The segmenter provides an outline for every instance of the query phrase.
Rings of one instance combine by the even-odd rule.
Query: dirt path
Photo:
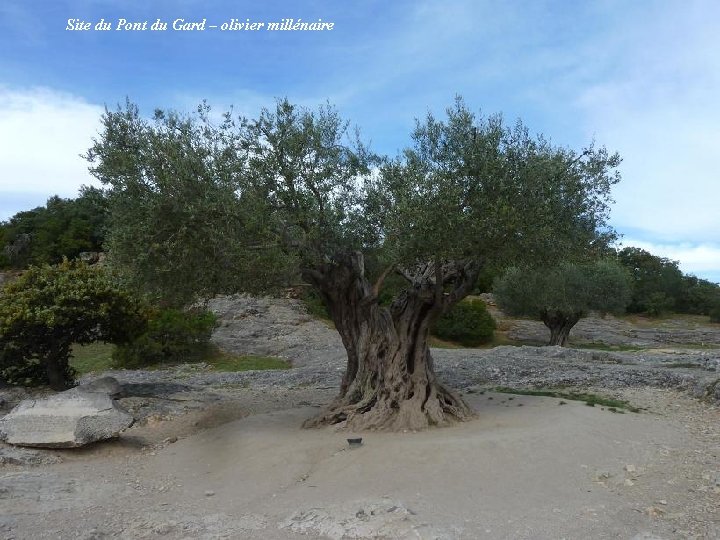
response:
[[[720,538],[720,458],[720,414],[717,409],[668,390],[630,390],[625,397],[651,410],[640,414],[616,414],[574,401],[560,407],[558,399],[488,393],[467,395],[478,412],[477,420],[446,429],[400,434],[365,433],[362,447],[350,450],[345,440],[349,434],[332,430],[301,430],[298,425],[317,408],[297,405],[309,399],[330,397],[309,388],[262,399],[250,393],[234,412],[225,406],[131,429],[119,442],[74,453],[62,452],[64,463],[42,467],[5,467],[0,477],[0,538],[32,539],[51,538],[247,538],[270,539],[315,538],[433,538],[457,539],[496,538],[518,539],[567,538]],[[247,412],[252,402],[255,414],[224,423]]]
[[[0,465],[0,539],[202,538],[275,539],[325,538],[516,539],[720,539],[720,353],[716,350],[648,350],[622,353],[539,347],[500,347],[490,350],[434,350],[438,375],[463,392],[479,414],[476,420],[450,428],[399,434],[363,433],[363,446],[349,450],[344,431],[299,429],[301,422],[334,397],[344,365],[344,352],[336,332],[307,316],[297,302],[229,296],[212,304],[223,322],[214,339],[232,352],[282,355],[292,360],[294,370],[218,374],[197,366],[180,366],[170,370],[113,372],[129,395],[120,401],[139,421],[118,440],[74,451],[42,451],[20,460],[41,465]],[[639,414],[619,414],[573,401],[560,406],[560,399],[489,393],[495,386],[577,388],[625,399],[646,410]],[[29,395],[23,389],[4,389],[0,398],[2,412]],[[610,321],[607,331],[620,335],[625,331]]]

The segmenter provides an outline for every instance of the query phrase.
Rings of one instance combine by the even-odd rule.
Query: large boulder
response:
[[[22,446],[57,448],[68,448],[82,446],[90,443],[115,437],[122,431],[131,426],[134,420],[132,416],[115,402],[108,393],[88,391],[76,388],[46,398],[24,400],[8,414],[0,420],[0,439],[10,444]]]

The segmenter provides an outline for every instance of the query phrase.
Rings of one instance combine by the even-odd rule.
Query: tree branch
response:
[[[458,269],[458,273],[453,291],[444,297],[443,306],[443,312],[445,312],[460,301],[470,293],[477,280],[482,266],[479,260],[474,259],[465,262],[462,267]]]
[[[301,271],[301,275],[305,280],[310,282],[314,285],[316,285],[324,279],[324,275],[319,271],[315,269],[309,268],[303,268]]]
[[[411,284],[412,284],[416,283],[412,275],[407,269],[399,267],[396,267],[396,273],[401,276],[407,281]]]
[[[437,309],[442,309],[443,289],[444,289],[443,272],[442,264],[440,260],[436,258],[434,262],[435,284],[434,297],[434,304]]]
[[[395,263],[392,263],[382,272],[373,285],[371,290],[371,294],[376,298],[378,297],[380,289],[384,281],[392,270],[396,268]]]

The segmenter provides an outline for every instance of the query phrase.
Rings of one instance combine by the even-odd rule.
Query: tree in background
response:
[[[101,251],[104,239],[107,205],[103,192],[94,187],[83,187],[79,197],[75,199],[64,199],[57,196],[50,197],[45,206],[17,213],[6,222],[0,223],[0,267],[21,269],[31,265],[56,264],[62,261],[64,257],[71,259],[76,258],[83,251]]]
[[[628,307],[628,312],[643,313],[655,316],[671,311],[694,314],[709,314],[714,306],[720,305],[720,285],[689,275],[683,275],[679,268],[678,262],[657,256],[639,248],[627,247],[618,252],[617,259],[630,273],[632,280],[632,300]]]
[[[494,288],[495,299],[499,307],[509,315],[533,317],[542,321],[551,333],[549,345],[565,346],[572,328],[583,317],[591,311],[597,311],[605,313],[619,313],[624,311],[630,300],[631,292],[629,277],[624,268],[611,261],[604,260],[591,263],[580,264],[566,263],[548,268],[510,268],[503,277],[496,281]]]
[[[720,309],[720,285],[711,282],[707,280],[698,278],[692,275],[684,275],[682,279],[682,285],[680,297],[676,301],[676,308],[678,312],[683,313],[707,315],[711,315],[714,310]]]
[[[633,284],[633,292],[631,301],[628,307],[628,311],[634,313],[647,312],[654,315],[673,310],[675,306],[675,300],[679,295],[682,285],[682,273],[679,269],[677,262],[668,259],[655,256],[640,248],[628,247],[618,252],[618,260],[630,273]]]
[[[457,394],[436,379],[428,343],[429,327],[471,292],[484,265],[526,261],[540,263],[604,250],[614,235],[606,226],[610,188],[617,180],[618,157],[594,146],[579,152],[554,146],[541,137],[532,137],[521,123],[508,128],[500,117],[478,118],[458,99],[443,121],[430,115],[418,122],[409,148],[393,160],[372,156],[331,106],[310,111],[281,100],[273,111],[264,110],[257,119],[234,121],[228,113],[220,125],[213,125],[204,106],[192,118],[158,111],[152,121],[144,120],[133,105],[103,115],[104,130],[88,154],[95,175],[108,187],[112,213],[109,241],[112,264],[139,284],[176,298],[246,289],[264,289],[300,276],[316,289],[344,342],[348,362],[337,399],[308,426],[344,422],[352,429],[417,429],[469,418],[473,412]],[[384,282],[393,273],[405,284],[388,304],[380,301]]]
[[[103,269],[67,260],[56,266],[31,267],[17,279],[0,290],[0,378],[15,384],[49,384],[53,389],[62,390],[70,386],[74,377],[69,361],[72,345],[98,341],[121,343],[130,340],[145,329],[146,316],[143,304],[113,283]]]

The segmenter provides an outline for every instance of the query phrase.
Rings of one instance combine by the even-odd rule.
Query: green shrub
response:
[[[55,266],[31,267],[18,278],[5,286],[0,293],[0,378],[11,384],[26,385],[48,384],[53,388],[59,390],[69,387],[73,383],[74,373],[69,364],[72,344],[87,344],[100,341],[112,343],[127,342],[144,331],[147,320],[146,308],[142,302],[114,283],[102,268],[90,267],[80,262],[65,262]]]
[[[315,289],[309,288],[304,289],[300,297],[306,308],[309,314],[316,318],[329,320],[331,317],[319,293]]]
[[[492,341],[496,323],[481,300],[467,300],[458,304],[436,321],[432,333],[442,339],[458,342],[466,346],[475,346]]]
[[[646,313],[652,317],[657,317],[672,311],[674,307],[674,300],[663,292],[652,292],[646,301]]]
[[[152,365],[202,361],[213,349],[209,341],[213,330],[217,325],[217,318],[212,312],[195,310],[185,311],[174,309],[162,309],[151,315],[147,331],[131,342],[117,347],[113,353],[113,363],[114,367],[136,368]]]
[[[720,323],[720,305],[717,305],[711,309],[709,313],[710,318],[710,322],[716,323]]]

